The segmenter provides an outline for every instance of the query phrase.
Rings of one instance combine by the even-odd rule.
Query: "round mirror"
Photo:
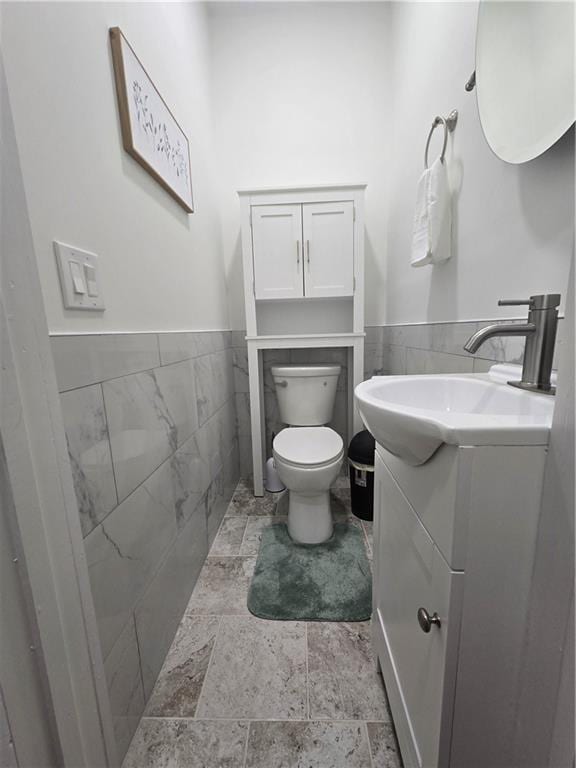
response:
[[[574,64],[574,2],[481,0],[479,7],[476,52],[476,78],[477,98],[482,129],[488,143],[497,156],[509,163],[524,163],[542,154],[566,132],[576,118]]]

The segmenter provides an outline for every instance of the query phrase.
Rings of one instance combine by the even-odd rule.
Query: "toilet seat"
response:
[[[279,432],[276,436],[273,443],[273,450],[278,459],[290,465],[297,467],[322,467],[342,458],[344,446],[342,439],[335,431],[328,427],[287,427]]]

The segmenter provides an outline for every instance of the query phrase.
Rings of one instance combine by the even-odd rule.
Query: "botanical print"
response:
[[[118,28],[112,28],[110,32],[124,148],[136,160],[189,212],[193,212],[193,204],[188,139],[165,102],[138,58]]]
[[[178,137],[173,144],[170,140],[169,131],[166,122],[154,119],[154,114],[148,105],[149,99],[140,82],[134,80],[132,86],[132,93],[138,121],[144,133],[152,140],[155,151],[163,155],[174,168],[178,177],[182,176],[187,184],[188,176],[187,159]]]

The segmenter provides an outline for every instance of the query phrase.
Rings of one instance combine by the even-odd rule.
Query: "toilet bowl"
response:
[[[290,427],[282,430],[275,438],[273,448],[274,459],[279,476],[289,492],[288,532],[296,542],[312,544],[320,543],[330,538],[334,529],[330,509],[329,490],[340,471],[343,459],[344,449],[342,438],[332,429],[325,427]]]
[[[276,366],[272,367],[282,420],[289,425],[278,433],[273,442],[273,454],[277,472],[289,493],[288,530],[292,538],[299,543],[318,544],[330,538],[333,531],[329,492],[330,487],[339,474],[344,455],[344,445],[341,437],[331,428],[323,426],[331,420],[340,365],[317,365],[313,366]]]

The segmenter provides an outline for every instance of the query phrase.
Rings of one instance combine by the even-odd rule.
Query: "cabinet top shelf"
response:
[[[244,196],[262,194],[267,194],[275,192],[285,193],[286,192],[312,192],[316,191],[320,192],[330,190],[361,190],[367,187],[367,183],[356,183],[354,184],[347,183],[343,184],[304,185],[291,186],[269,187],[260,187],[236,190],[240,197]]]
[[[345,338],[364,337],[366,332],[344,332],[342,333],[322,333],[300,334],[278,334],[268,335],[250,336],[248,335],[244,338],[249,341],[280,339],[294,340],[297,339],[307,339],[340,338]]]
[[[245,336],[246,340],[249,347],[259,349],[302,348],[322,348],[351,347],[355,349],[363,346],[364,333],[320,334],[295,335]]]

